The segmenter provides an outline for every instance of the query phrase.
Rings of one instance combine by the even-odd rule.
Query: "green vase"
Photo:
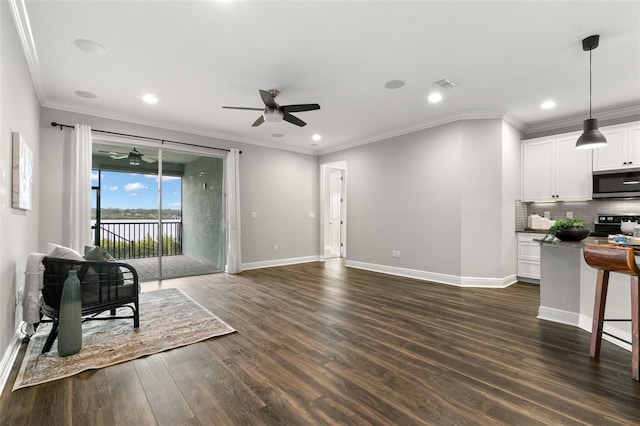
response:
[[[63,289],[61,298],[59,316],[58,343],[58,355],[64,357],[69,356],[79,352],[82,346],[82,311],[80,282],[77,276],[77,270],[70,270],[68,276],[63,285]]]

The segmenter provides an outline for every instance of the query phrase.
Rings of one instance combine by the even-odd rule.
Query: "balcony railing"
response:
[[[99,223],[99,241],[94,241],[95,244],[104,248],[117,259],[130,259],[152,257],[157,257],[159,253],[158,245],[159,238],[162,238],[162,256],[182,255],[182,222],[174,221],[162,222],[162,227],[160,231],[158,222],[152,221],[116,221],[110,220]],[[94,234],[98,225],[94,223],[92,227]]]

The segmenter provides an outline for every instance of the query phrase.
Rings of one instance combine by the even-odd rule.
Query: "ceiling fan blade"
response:
[[[151,158],[147,156],[142,155],[141,159],[146,162],[149,163],[155,163],[157,160],[153,158]]]
[[[252,127],[256,127],[260,125],[265,122],[263,115],[260,115],[258,119],[252,124]]]
[[[222,106],[222,108],[228,109],[247,110],[251,110],[262,111],[265,109],[263,108],[245,107],[240,107],[226,106]]]
[[[262,90],[259,90],[260,95],[263,101],[267,107],[277,109],[278,105],[275,101],[274,96],[270,93],[266,91]]]
[[[288,122],[295,125],[302,127],[306,125],[306,122],[294,116],[287,112],[284,112],[284,114],[283,119]]]
[[[291,105],[281,106],[280,109],[284,112],[300,112],[316,110],[320,109],[320,105],[318,104],[299,104],[295,105]]]
[[[124,155],[124,156],[128,155],[127,153],[110,151],[99,150],[98,152],[100,153],[107,154],[112,157],[115,156],[120,156]]]
[[[128,154],[121,154],[119,155],[110,155],[110,158],[117,160],[124,159],[128,157]]]

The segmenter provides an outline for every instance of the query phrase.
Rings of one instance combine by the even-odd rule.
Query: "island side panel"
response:
[[[538,318],[571,325],[578,326],[580,321],[581,263],[582,252],[581,248],[545,244],[541,244],[540,304]]]

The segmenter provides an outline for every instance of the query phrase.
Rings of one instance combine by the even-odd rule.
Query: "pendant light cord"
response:
[[[591,113],[591,52],[594,50],[592,49],[590,50],[589,51],[589,118],[592,118]]]

